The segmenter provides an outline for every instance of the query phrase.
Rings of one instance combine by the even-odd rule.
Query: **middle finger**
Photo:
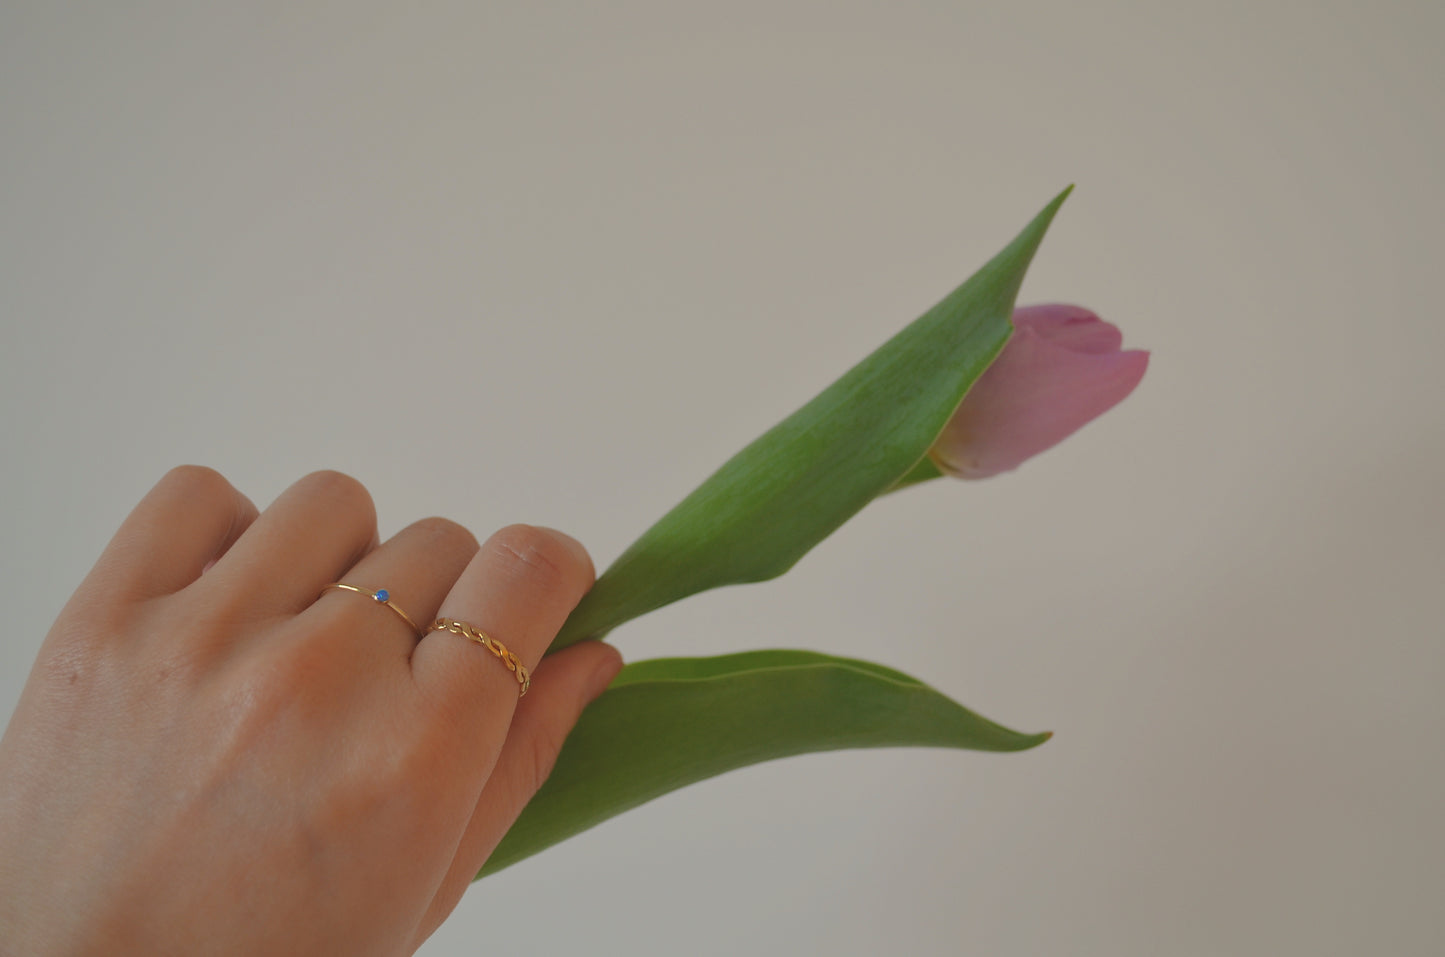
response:
[[[370,552],[338,581],[362,590],[363,594],[335,588],[324,591],[302,618],[327,616],[344,620],[346,627],[316,629],[313,633],[351,644],[347,652],[369,658],[386,657],[408,659],[443,600],[479,549],[475,536],[463,526],[439,517],[417,521]],[[383,590],[392,607],[367,608],[384,600],[376,595]],[[357,646],[356,632],[365,628],[364,645]]]
[[[299,613],[313,603],[324,585],[335,580],[377,544],[375,511],[369,494],[359,481],[339,472],[323,471],[307,475],[285,490],[250,526],[198,584],[213,596],[224,596],[216,604],[239,612],[252,620]]]

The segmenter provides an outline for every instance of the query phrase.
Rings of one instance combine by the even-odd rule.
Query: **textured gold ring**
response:
[[[421,630],[409,615],[390,599],[389,592],[385,589],[372,590],[340,582],[325,585],[323,592],[330,589],[344,590],[364,595],[389,608],[405,621],[419,639],[423,634]]]
[[[484,647],[501,661],[515,676],[519,684],[519,697],[524,696],[530,687],[530,675],[527,669],[514,654],[501,643],[468,623],[443,617],[435,620],[428,631],[445,631],[462,636]]]

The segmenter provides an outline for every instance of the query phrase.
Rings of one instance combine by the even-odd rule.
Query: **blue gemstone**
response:
[[[379,602],[386,603],[389,599],[389,592],[383,589],[380,589],[375,592],[374,598]]]

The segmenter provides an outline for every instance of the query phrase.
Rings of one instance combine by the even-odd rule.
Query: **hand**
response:
[[[378,547],[374,508],[362,485],[340,473],[315,473],[295,484],[263,513],[212,470],[184,466],[169,473],[134,510],[65,608],[46,639],[0,747],[0,950],[26,954],[410,954],[441,923],[546,775],[578,715],[621,668],[620,655],[604,643],[587,641],[538,663],[561,623],[594,580],[591,562],[580,544],[557,532],[520,525],[503,529],[481,546],[460,526],[441,519],[423,519]],[[365,594],[323,588],[334,581],[381,589],[423,629],[438,615],[469,622],[499,641],[535,674],[525,698],[504,662],[474,641],[440,630],[419,638],[402,617]]]

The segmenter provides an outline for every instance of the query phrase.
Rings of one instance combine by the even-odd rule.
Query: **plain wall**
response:
[[[1443,7],[1429,2],[496,4],[323,3],[72,5],[6,0],[0,11],[0,573],[5,589],[0,714],[10,713],[45,630],[130,506],[174,463],[211,464],[262,505],[310,469],[342,468],[372,489],[384,534],[436,513],[485,533],[515,520],[567,528],[604,564],[718,464],[967,277],[1067,183],[1078,184],[1040,250],[1020,300],[1088,304],[1154,355],[1141,389],[1114,412],[1014,474],[977,484],[936,483],[875,503],[779,582],[703,595],[624,627],[613,639],[629,658],[786,646],[865,657],[908,671],[1000,722],[1057,737],[1019,756],[919,750],[815,755],[740,771],[659,800],[477,885],[422,954],[442,954],[1429,955],[1445,952],[1440,586],[1445,577],[1445,391],[1441,378]]]

